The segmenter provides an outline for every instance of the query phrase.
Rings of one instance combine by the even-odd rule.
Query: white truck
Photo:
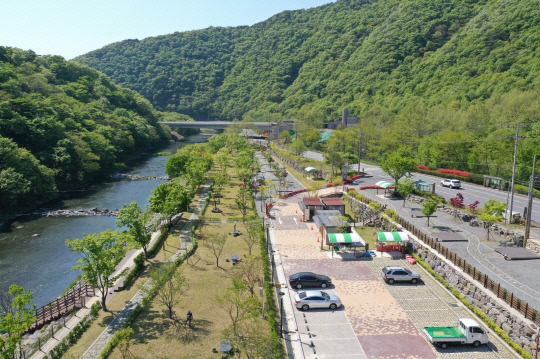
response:
[[[425,327],[424,332],[430,342],[439,345],[443,350],[450,344],[471,344],[476,347],[489,342],[487,333],[475,320],[467,318],[462,318],[458,320],[457,326],[451,327]]]

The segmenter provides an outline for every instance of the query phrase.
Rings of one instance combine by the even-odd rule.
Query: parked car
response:
[[[402,267],[398,266],[387,266],[382,269],[382,276],[384,281],[389,284],[392,284],[398,281],[409,281],[414,284],[416,284],[420,278],[420,276],[417,272],[411,271]]]
[[[459,180],[455,179],[446,179],[442,181],[441,182],[441,186],[445,187],[454,188],[461,188],[461,183]]]
[[[289,276],[289,282],[291,286],[295,288],[300,289],[304,287],[320,287],[325,288],[331,285],[332,283],[330,278],[324,275],[321,275],[310,272],[301,272]]]
[[[322,291],[307,291],[296,294],[295,299],[295,304],[298,309],[307,310],[311,308],[329,308],[333,310],[342,305],[341,301],[336,295],[332,294]]]

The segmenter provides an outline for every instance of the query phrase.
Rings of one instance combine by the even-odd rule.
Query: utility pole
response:
[[[508,213],[509,218],[508,222],[509,224],[513,223],[513,217],[512,213],[513,207],[514,194],[515,174],[516,165],[517,153],[518,135],[519,133],[519,125],[517,125],[516,128],[515,143],[514,150],[513,167],[512,174],[511,189],[510,208],[509,215]]]
[[[529,186],[528,197],[527,215],[526,219],[525,232],[523,246],[525,249],[526,247],[530,232],[530,225],[532,213],[533,193],[534,189],[535,173],[536,159],[536,155],[534,155],[533,160],[532,174],[531,174]]]

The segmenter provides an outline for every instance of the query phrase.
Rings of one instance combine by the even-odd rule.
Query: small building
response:
[[[324,209],[324,205],[319,198],[308,197],[304,197],[299,203],[300,208],[303,212],[305,222],[306,221],[310,221],[317,211],[320,211]]]
[[[313,220],[317,226],[320,232],[320,234],[323,240],[321,242],[321,248],[323,243],[330,244],[328,234],[331,233],[351,233],[351,228],[347,220],[344,219],[340,211],[336,210],[318,210],[313,217]]]
[[[435,187],[434,183],[427,182],[425,181],[419,180],[414,182],[414,188],[417,190],[425,192],[434,193],[435,193]]]
[[[506,184],[506,180],[502,178],[493,176],[483,175],[483,184],[485,187],[489,187],[494,188],[499,190],[503,190],[505,188]]]
[[[333,197],[329,197],[327,198],[323,198],[322,201],[324,203],[326,211],[327,210],[338,210],[341,214],[343,217],[345,214],[345,205],[339,198]]]

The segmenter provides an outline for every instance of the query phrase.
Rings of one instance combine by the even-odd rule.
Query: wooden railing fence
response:
[[[36,321],[28,330],[28,332],[32,332],[55,320],[60,318],[74,309],[85,307],[86,297],[91,297],[95,295],[95,290],[84,281],[80,281],[63,296],[54,301],[35,310]]]

